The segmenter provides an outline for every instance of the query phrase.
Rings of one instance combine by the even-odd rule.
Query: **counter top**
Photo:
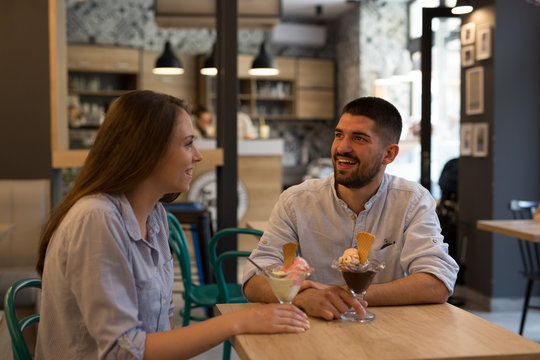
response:
[[[252,140],[238,140],[238,155],[251,156],[273,156],[277,155],[282,156],[284,152],[284,141],[281,139],[256,139]],[[215,149],[217,142],[215,139],[199,139],[195,141],[196,146],[201,150],[210,149]]]

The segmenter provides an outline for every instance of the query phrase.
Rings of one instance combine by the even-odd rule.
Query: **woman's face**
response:
[[[202,160],[202,156],[195,146],[193,129],[191,120],[187,112],[181,109],[171,135],[170,142],[165,154],[160,160],[150,177],[154,185],[160,194],[187,192],[190,186],[194,164]]]

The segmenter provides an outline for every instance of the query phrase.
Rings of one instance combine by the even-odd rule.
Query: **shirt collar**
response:
[[[366,210],[369,210],[385,190],[388,184],[388,175],[384,172],[383,178],[379,187],[376,193],[368,200],[364,206]],[[336,202],[345,208],[349,208],[346,202],[339,198],[337,194],[334,174],[328,175],[327,181],[330,181],[332,185],[331,187],[333,196]]]
[[[388,175],[384,172],[383,177],[381,183],[376,193],[366,202],[365,206],[364,206],[366,210],[369,210],[385,190],[388,184]]]
[[[118,198],[119,203],[119,207],[123,218],[125,219],[126,229],[131,240],[136,241],[143,240],[138,223],[130,203],[126,196],[122,193]],[[160,232],[160,228],[157,216],[156,205],[151,211],[148,218],[147,223],[147,227],[149,240],[148,243],[151,243],[151,239]]]

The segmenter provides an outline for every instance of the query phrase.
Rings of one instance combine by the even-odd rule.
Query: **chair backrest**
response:
[[[168,240],[170,246],[178,260],[181,272],[185,292],[190,293],[192,289],[191,268],[187,242],[185,234],[181,226],[175,216],[171,213],[167,213],[167,218],[169,226],[169,235]]]
[[[538,202],[536,201],[512,200],[509,203],[509,208],[512,213],[514,219],[532,219],[535,211],[538,206]]]
[[[209,258],[214,271],[215,280],[218,285],[219,293],[218,301],[221,303],[226,303],[230,302],[230,298],[222,267],[222,264],[225,259],[235,257],[248,257],[252,253],[249,251],[226,251],[217,256],[217,244],[222,238],[228,235],[237,235],[241,234],[252,235],[260,237],[263,235],[263,231],[257,229],[245,228],[236,228],[226,228],[219,231],[213,235],[209,245]]]
[[[533,276],[536,274],[540,274],[540,251],[538,243],[534,243],[517,238],[523,265],[523,274],[526,276]],[[509,208],[514,219],[518,219],[522,220],[527,219],[532,219],[535,211],[538,205],[538,201],[511,200],[509,203]]]
[[[39,314],[34,314],[26,317],[20,321],[17,319],[15,301],[16,296],[19,291],[25,288],[37,288],[41,289],[41,280],[37,278],[30,278],[17,281],[7,290],[4,300],[4,308],[6,320],[11,339],[13,353],[15,360],[31,360],[32,358],[29,350],[25,342],[22,332],[31,324],[39,322]]]

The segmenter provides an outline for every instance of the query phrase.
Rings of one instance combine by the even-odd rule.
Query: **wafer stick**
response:
[[[286,268],[292,265],[298,246],[296,243],[287,243],[282,246],[284,258],[284,267]]]
[[[358,253],[359,257],[359,261],[363,264],[367,263],[366,262],[372,246],[375,239],[375,236],[369,233],[365,232],[358,232],[356,235]]]

